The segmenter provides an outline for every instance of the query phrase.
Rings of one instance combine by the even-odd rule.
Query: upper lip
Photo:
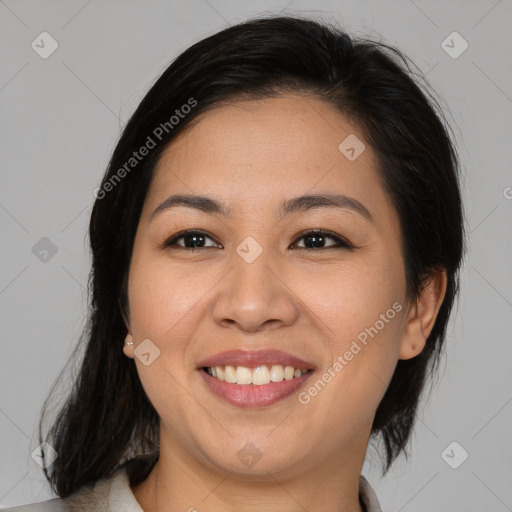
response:
[[[278,350],[272,349],[246,350],[237,349],[221,352],[198,363],[198,368],[221,366],[244,366],[250,368],[266,365],[276,365],[291,366],[296,369],[315,369],[315,365],[298,357]]]

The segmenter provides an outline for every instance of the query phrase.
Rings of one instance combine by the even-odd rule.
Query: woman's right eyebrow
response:
[[[231,217],[231,210],[216,200],[207,196],[188,194],[173,194],[156,207],[151,214],[150,220],[151,220],[160,213],[174,207],[183,206],[200,210],[209,214],[222,215],[227,217]]]
[[[342,194],[313,194],[311,195],[305,195],[285,200],[280,204],[279,214],[280,218],[293,213],[306,211],[319,208],[335,208],[355,212],[368,221],[373,222],[373,217],[369,211],[360,201]],[[160,213],[175,207],[183,206],[199,210],[209,214],[230,217],[232,212],[230,208],[213,198],[207,196],[190,194],[175,194],[170,196],[157,206],[151,214],[150,219],[151,221]]]

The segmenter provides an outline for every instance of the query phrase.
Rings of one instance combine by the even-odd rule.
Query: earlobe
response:
[[[134,344],[132,335],[128,332],[125,338],[125,342],[123,348],[123,353],[128,357],[133,359],[134,355]]]
[[[405,328],[399,353],[399,359],[410,359],[418,355],[424,348],[427,340],[432,330],[445,295],[447,283],[446,270],[436,270],[424,284],[415,303],[412,305],[408,314],[407,323]]]

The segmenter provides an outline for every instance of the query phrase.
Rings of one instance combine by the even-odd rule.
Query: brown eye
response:
[[[353,249],[354,246],[341,237],[331,232],[323,230],[311,230],[303,233],[296,240],[305,240],[304,245],[296,247],[302,249],[329,249],[334,248]],[[334,244],[325,245],[329,240],[334,241]],[[297,244],[297,241],[294,243]]]
[[[206,245],[208,239],[214,241],[209,235],[204,232],[196,230],[188,230],[175,235],[165,242],[164,246],[169,247],[176,246],[187,249],[196,249],[205,248],[216,247],[216,245]],[[181,243],[176,243],[179,241],[184,241]]]

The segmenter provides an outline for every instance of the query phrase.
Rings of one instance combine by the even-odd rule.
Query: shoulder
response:
[[[359,488],[359,494],[360,500],[364,508],[365,512],[383,512],[376,494],[374,490],[366,478],[362,475],[360,475]]]
[[[110,477],[100,480],[94,484],[89,485],[82,488],[67,498],[56,498],[42,502],[3,509],[0,512],[143,512],[132,492],[130,487],[128,474],[126,472],[126,468],[122,467],[117,469]]]

